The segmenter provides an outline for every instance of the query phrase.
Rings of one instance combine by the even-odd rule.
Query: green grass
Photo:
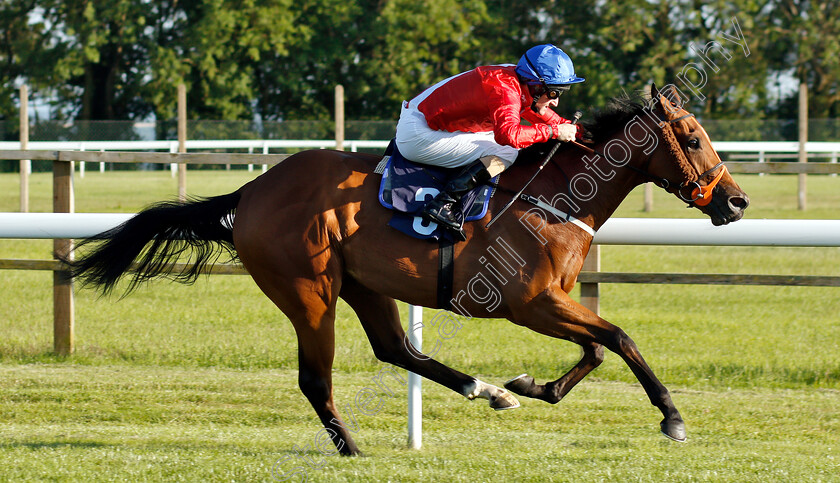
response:
[[[627,331],[672,394],[688,425],[689,444],[674,444],[657,435],[659,416],[623,362],[613,354],[558,406],[522,399],[523,408],[495,414],[481,401],[470,402],[428,381],[424,383],[424,449],[416,452],[405,448],[405,391],[386,399],[382,413],[360,417],[357,441],[368,458],[328,457],[323,468],[308,472],[317,481],[597,480],[836,480],[840,394],[840,298],[833,288],[607,284],[602,286],[602,315]],[[320,425],[296,385],[296,341],[289,323],[246,276],[201,277],[193,287],[159,281],[144,286],[127,298],[101,298],[87,289],[76,292],[76,354],[67,359],[51,355],[51,273],[0,270],[0,481],[270,481],[272,464],[311,442]],[[602,246],[602,270],[619,271],[840,275],[840,248],[630,247]],[[580,355],[576,345],[543,337],[502,320],[472,320],[442,346],[438,360],[497,385],[525,371],[542,381],[559,377]],[[840,178],[809,176],[809,211],[796,210],[796,176],[737,176],[752,199],[747,218],[840,218]],[[89,172],[84,179],[75,178],[77,212],[133,212],[154,201],[172,198],[177,186],[168,173]],[[343,408],[383,365],[374,358],[363,331],[346,305],[340,304],[337,324],[336,401]],[[258,173],[190,171],[190,194],[211,195],[232,191]],[[641,190],[634,191],[616,216],[703,217],[657,189],[653,213],[643,213]],[[1,258],[50,258],[51,241],[0,240]],[[32,183],[32,211],[51,211],[50,175],[35,174]],[[1,174],[0,211],[17,211],[17,175]]]
[[[1,477],[9,481],[271,481],[272,466],[280,460],[279,475],[303,465],[312,481],[627,481],[698,480],[721,481],[827,481],[836,479],[840,438],[836,391],[812,389],[780,390],[756,389],[676,390],[672,392],[690,425],[690,442],[679,445],[654,432],[659,417],[636,385],[603,381],[586,382],[557,406],[527,399],[517,411],[492,412],[483,401],[468,401],[436,385],[424,384],[424,448],[418,452],[405,448],[405,391],[397,388],[393,399],[383,393],[380,413],[367,416],[356,413],[357,439],[367,457],[323,456],[312,449],[306,454],[322,467],[315,469],[294,458],[294,447],[313,446],[318,428],[303,397],[295,389],[296,373],[288,370],[237,371],[226,369],[190,369],[167,367],[38,365],[0,366],[0,424],[4,435],[0,448]],[[370,384],[373,373],[336,373],[338,405],[352,404],[353,393]]]

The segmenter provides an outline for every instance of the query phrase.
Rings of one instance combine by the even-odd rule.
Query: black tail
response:
[[[64,260],[70,267],[71,275],[83,284],[97,287],[105,294],[109,293],[123,275],[131,269],[135,270],[126,294],[136,288],[141,282],[160,276],[166,276],[183,283],[194,283],[203,267],[218,260],[221,255],[228,254],[232,260],[236,257],[232,236],[233,214],[242,194],[238,191],[230,194],[215,197],[192,199],[186,202],[160,202],[146,208],[120,226],[81,241],[76,249],[98,241],[106,240],[81,254],[75,261]],[[173,270],[172,264],[184,255],[188,256],[188,263],[179,270]],[[137,267],[131,268],[136,259]]]

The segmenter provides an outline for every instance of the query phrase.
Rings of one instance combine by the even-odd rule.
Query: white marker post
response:
[[[419,449],[422,445],[422,413],[421,376],[409,371],[408,376],[408,436],[409,446],[414,449]],[[422,351],[422,321],[423,307],[411,305],[409,305],[409,343],[418,351]]]

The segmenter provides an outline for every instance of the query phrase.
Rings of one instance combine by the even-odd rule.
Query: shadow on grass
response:
[[[57,441],[53,442],[28,442],[6,443],[0,443],[0,450],[11,449],[17,449],[24,448],[33,450],[46,449],[75,448],[82,449],[108,447],[109,446],[119,446],[119,444],[113,444],[97,442],[92,442],[88,441],[84,442],[62,442]]]
[[[735,385],[748,387],[757,385],[777,385],[781,387],[796,387],[835,386],[840,377],[840,368],[836,367],[823,369],[817,368],[764,367],[741,364],[706,364],[691,372],[705,374],[713,384],[728,385]]]
[[[77,358],[73,355],[59,355],[51,350],[47,351],[40,347],[37,348],[33,347],[16,347],[12,349],[2,347],[0,350],[0,363],[5,364],[45,364],[75,362]]]

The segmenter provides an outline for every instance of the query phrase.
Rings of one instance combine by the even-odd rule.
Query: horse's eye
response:
[[[700,141],[696,138],[692,138],[691,140],[690,138],[687,144],[688,148],[693,149],[699,149],[700,145]]]

